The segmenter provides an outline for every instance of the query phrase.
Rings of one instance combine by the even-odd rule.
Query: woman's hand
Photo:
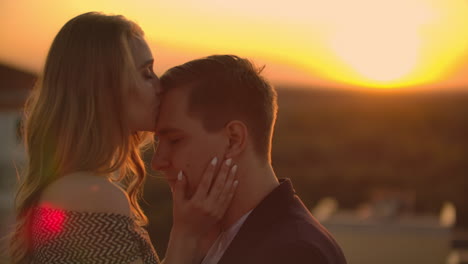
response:
[[[179,173],[178,178],[173,190],[173,227],[171,231],[171,235],[164,263],[175,263],[179,264],[186,263],[196,263],[200,262],[202,257],[197,249],[200,241],[210,230],[218,224],[224,215],[233,198],[238,182],[236,178],[237,165],[233,165],[231,159],[224,161],[220,168],[217,177],[214,179],[218,161],[215,157],[208,166],[204,173],[195,193],[190,199],[186,199],[186,193],[187,181],[182,172]]]

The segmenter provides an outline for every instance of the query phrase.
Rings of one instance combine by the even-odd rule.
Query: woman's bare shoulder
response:
[[[42,194],[39,204],[51,207],[65,210],[85,212],[96,212],[115,213],[130,216],[130,208],[128,196],[125,191],[109,180],[106,176],[94,174],[90,172],[79,172],[68,175],[65,175],[48,186]]]

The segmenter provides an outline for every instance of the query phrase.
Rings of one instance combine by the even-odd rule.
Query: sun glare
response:
[[[421,40],[418,34],[418,28],[429,18],[424,9],[418,9],[410,10],[412,14],[398,10],[397,2],[390,1],[384,6],[381,2],[371,1],[362,1],[361,5],[354,8],[360,12],[349,12],[347,17],[342,18],[341,22],[332,34],[329,41],[330,47],[337,56],[341,60],[354,70],[357,74],[379,82],[390,82],[401,78],[409,74],[417,66],[419,52],[421,47]]]
[[[468,28],[467,20],[462,18],[468,16],[468,2],[456,1],[426,1],[414,1],[401,0],[387,1],[358,0],[347,3],[340,0],[341,11],[332,12],[330,16],[324,17],[329,29],[324,38],[327,47],[333,55],[329,58],[335,62],[335,66],[320,70],[336,80],[356,85],[383,88],[394,88],[422,84],[442,78],[449,65],[456,63],[456,57],[461,55],[464,51],[462,47],[468,45],[468,37],[462,28]],[[457,31],[452,30],[457,27]]]

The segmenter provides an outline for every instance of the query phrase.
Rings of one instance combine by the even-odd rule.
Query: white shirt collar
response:
[[[252,210],[245,214],[235,223],[231,227],[224,231],[220,233],[220,234],[209,250],[207,254],[203,260],[201,264],[214,264],[218,263],[221,258],[240,229],[252,211]]]

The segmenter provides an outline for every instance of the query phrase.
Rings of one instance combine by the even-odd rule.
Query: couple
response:
[[[192,61],[170,69],[159,79],[153,72],[153,58],[140,27],[121,16],[110,16],[97,13],[86,13],[71,19],[58,33],[49,51],[42,78],[26,104],[25,141],[29,159],[25,177],[17,196],[17,224],[11,243],[12,261],[16,263],[160,263],[144,228],[148,220],[138,204],[146,174],[139,150],[151,140],[149,132],[154,132],[156,149],[152,162],[153,169],[163,171],[173,191],[174,221],[165,258],[162,264],[210,263],[346,263],[340,248],[330,234],[310,214],[296,195],[290,181],[277,179],[271,165],[270,152],[277,107],[275,91],[248,60],[229,55],[218,55]]]

